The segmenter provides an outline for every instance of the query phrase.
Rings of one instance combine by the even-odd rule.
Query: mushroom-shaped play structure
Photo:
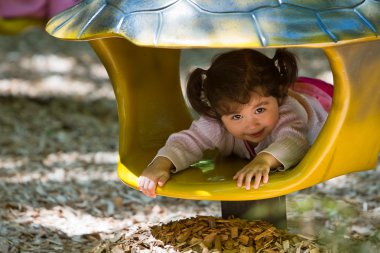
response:
[[[250,191],[236,187],[236,182],[232,180],[232,175],[247,162],[236,158],[216,159],[212,162],[204,162],[175,175],[164,187],[157,190],[158,195],[187,199],[232,201],[255,200],[273,198],[306,188],[340,175],[375,168],[377,163],[380,147],[380,0],[310,1],[293,0],[271,1],[242,1],[172,0],[136,1],[104,0],[86,0],[53,18],[47,25],[47,31],[57,38],[69,40],[88,40],[106,67],[113,85],[117,101],[120,129],[118,174],[122,181],[133,188],[137,188],[137,178],[171,133],[188,128],[192,119],[181,92],[179,72],[180,51],[189,48],[269,48],[288,47],[322,48],[328,58],[334,79],[334,95],[332,108],[327,121],[318,138],[301,162],[291,170],[271,176],[270,182],[258,190]]]

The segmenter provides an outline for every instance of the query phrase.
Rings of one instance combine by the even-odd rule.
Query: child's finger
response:
[[[138,187],[140,190],[141,192],[141,182],[142,180],[141,175],[138,179]]]
[[[145,177],[140,177],[139,184],[139,190],[144,194],[148,196],[148,193],[146,187],[147,178]]]
[[[147,178],[145,178],[144,183],[144,185],[143,185],[141,190],[143,194],[144,194],[149,197],[153,197],[152,195],[152,191],[150,189],[150,182],[152,181]]]
[[[264,172],[263,175],[263,183],[266,183],[264,184],[268,183],[269,179],[269,172]]]
[[[245,174],[240,174],[239,176],[238,174],[236,181],[237,179],[237,185],[238,187],[242,187],[243,181]]]
[[[248,173],[245,176],[245,188],[246,190],[250,190],[251,188],[251,182],[254,175],[254,173],[252,172]]]
[[[144,183],[143,188],[145,192],[147,192],[149,188],[149,185],[150,181],[147,177],[144,181]]]
[[[156,183],[154,181],[150,180],[149,181],[147,191],[149,194],[149,196],[154,197],[156,196],[156,192],[155,194],[156,188]]]
[[[236,173],[233,177],[233,180],[237,180],[240,175],[241,175],[242,171],[240,170],[237,172]]]
[[[144,187],[146,177],[139,176],[141,177],[138,178],[138,186],[140,191],[142,191]]]
[[[161,176],[158,180],[158,185],[161,187],[167,182],[170,176],[168,175],[165,175]]]
[[[155,181],[149,180],[147,189],[150,191],[155,190],[156,187],[154,186],[157,185],[153,182]]]
[[[259,188],[262,176],[262,175],[261,171],[259,174],[258,172],[255,176],[254,189],[258,189]]]

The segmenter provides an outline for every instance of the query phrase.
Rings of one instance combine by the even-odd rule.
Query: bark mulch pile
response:
[[[263,221],[251,221],[235,218],[226,219],[209,216],[199,216],[197,217],[184,219],[171,222],[150,227],[143,227],[133,234],[128,236],[120,234],[111,240],[106,241],[97,246],[91,253],[147,252],[178,252],[191,253],[195,252],[206,253],[212,252],[237,253],[273,253],[277,252],[290,253],[311,253],[328,252],[330,251],[320,249],[318,245],[312,240],[299,235],[290,234],[284,230],[277,229],[272,225]]]

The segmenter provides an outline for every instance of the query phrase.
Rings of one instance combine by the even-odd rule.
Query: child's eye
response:
[[[239,120],[243,118],[243,116],[241,115],[236,114],[238,115],[232,115],[231,118],[233,120]]]
[[[256,108],[255,114],[260,114],[264,112],[265,112],[266,109],[264,108],[258,108],[257,110]]]

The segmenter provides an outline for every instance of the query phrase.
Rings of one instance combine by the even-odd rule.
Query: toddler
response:
[[[153,160],[142,173],[138,180],[139,189],[147,196],[155,197],[157,185],[162,187],[170,177],[170,173],[175,173],[185,169],[201,159],[205,150],[218,149],[221,155],[226,156],[234,154],[251,161],[236,173],[233,178],[237,183],[237,187],[243,187],[247,190],[251,190],[251,183],[256,190],[261,183],[267,184],[270,170],[286,170],[295,165],[301,160],[318,135],[326,120],[332,99],[332,86],[320,80],[305,77],[297,78],[298,69],[295,56],[285,49],[277,49],[272,59],[257,51],[249,49],[242,49],[225,53],[218,56],[207,70],[197,68],[190,74],[187,85],[187,96],[192,107],[201,117],[194,121],[189,129],[172,134]]]

